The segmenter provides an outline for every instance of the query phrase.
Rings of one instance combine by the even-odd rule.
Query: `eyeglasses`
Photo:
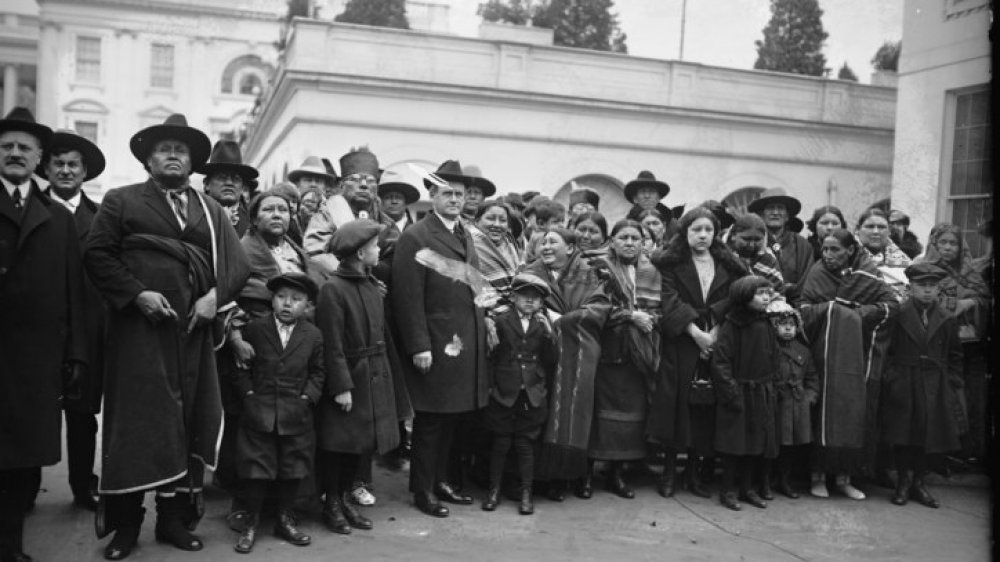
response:
[[[375,177],[369,174],[353,174],[344,177],[342,182],[360,185],[364,184],[370,187],[377,187],[377,181]]]

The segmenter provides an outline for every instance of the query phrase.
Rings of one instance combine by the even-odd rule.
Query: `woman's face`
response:
[[[642,234],[639,230],[633,227],[625,227],[618,231],[612,238],[612,245],[617,255],[625,261],[630,261],[635,260],[641,251],[643,239]]]
[[[577,237],[577,242],[580,248],[584,250],[594,249],[599,247],[604,243],[605,238],[599,226],[593,221],[588,219],[580,222],[575,228],[575,233]]]
[[[509,224],[507,212],[503,207],[497,206],[493,206],[483,213],[476,224],[487,236],[494,244],[501,244],[509,230]]]
[[[823,240],[833,231],[837,229],[843,228],[847,225],[843,225],[837,215],[832,213],[825,213],[816,222],[816,235],[818,239]]]
[[[941,257],[944,261],[949,263],[953,262],[958,258],[959,252],[959,242],[957,237],[952,232],[946,232],[939,236],[936,242],[936,248]]]
[[[821,251],[822,259],[825,267],[830,271],[839,271],[847,267],[850,259],[854,255],[855,248],[845,248],[836,237],[829,236],[824,239]]]
[[[547,232],[542,239],[539,248],[539,253],[542,263],[551,269],[557,269],[565,265],[569,254],[572,250],[572,246],[566,243],[564,239],[556,232]]]
[[[866,219],[861,225],[859,229],[860,242],[867,248],[876,252],[880,252],[885,249],[889,242],[889,233],[887,220],[883,217],[876,215],[872,215]]]
[[[649,215],[642,219],[641,224],[650,230],[655,241],[661,241],[665,229],[665,225],[657,216]]]
[[[712,222],[709,218],[703,217],[695,220],[689,227],[686,234],[688,245],[693,253],[699,254],[708,251],[714,236],[714,227]]]
[[[290,210],[287,202],[281,197],[270,196],[263,199],[260,204],[254,224],[257,231],[263,234],[268,234],[279,237],[284,235],[287,231],[290,219]]]

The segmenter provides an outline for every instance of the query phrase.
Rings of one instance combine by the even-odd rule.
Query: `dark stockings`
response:
[[[357,473],[360,456],[356,454],[325,451],[319,451],[324,472],[322,479],[323,490],[328,497],[332,496],[338,498],[352,490],[353,482]]]
[[[300,485],[302,479],[273,480],[257,479],[244,480],[248,509],[253,513],[259,515],[265,500],[268,496],[268,492],[273,488],[278,504],[279,511],[289,511],[293,509]]]
[[[524,435],[512,434],[494,434],[490,465],[490,487],[495,489],[500,487],[504,467],[508,452],[512,445],[517,456],[518,469],[522,489],[530,489],[532,485],[532,480],[534,468],[533,449],[531,440]]]

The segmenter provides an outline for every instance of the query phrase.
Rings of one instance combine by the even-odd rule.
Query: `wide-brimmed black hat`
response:
[[[474,178],[465,175],[462,167],[458,160],[447,160],[439,166],[439,167],[433,174],[446,181],[453,181],[461,183],[466,186],[470,186],[474,184]],[[424,178],[424,185],[429,190],[433,185],[433,183]]]
[[[496,188],[494,183],[484,177],[479,166],[473,165],[469,165],[462,167],[463,174],[473,180],[471,184],[466,184],[467,186],[476,187],[482,190],[484,198],[493,196],[496,192]]]
[[[419,200],[420,196],[418,189],[400,173],[391,170],[387,170],[382,174],[377,193],[380,197],[388,193],[399,193],[404,199],[407,206]]]
[[[192,172],[199,172],[208,160],[212,146],[210,140],[202,131],[187,124],[186,117],[182,114],[172,114],[161,124],[148,127],[137,132],[130,140],[130,148],[133,155],[145,166],[150,154],[157,142],[168,139],[182,142],[187,145],[190,153]]]
[[[308,174],[322,177],[327,181],[331,183],[336,182],[338,178],[336,174],[331,174],[318,156],[309,156],[303,162],[300,167],[289,172],[287,176],[288,180],[296,184],[303,175]]]
[[[747,207],[748,211],[758,214],[762,214],[765,208],[771,204],[780,204],[784,205],[790,218],[798,214],[801,210],[801,202],[797,199],[788,195],[783,188],[771,188],[764,191],[759,198],[751,202]]]
[[[31,111],[24,107],[19,106],[14,108],[2,119],[0,119],[0,133],[11,131],[19,131],[29,133],[37,138],[43,151],[48,145],[53,133],[52,129],[44,125],[37,123]]]
[[[667,183],[657,180],[652,172],[644,170],[638,173],[637,178],[627,183],[624,189],[624,195],[628,201],[633,202],[637,191],[641,188],[648,187],[656,189],[661,199],[667,195],[670,191],[670,187]]]
[[[227,140],[219,140],[213,148],[209,160],[199,171],[206,177],[218,172],[228,171],[238,174],[246,184],[258,177],[259,173],[254,167],[244,164],[242,158],[241,152],[238,142]]]
[[[87,172],[84,181],[88,181],[97,177],[102,173],[106,165],[106,160],[101,150],[93,142],[71,130],[61,128],[53,133],[49,142],[45,155],[36,172],[41,176],[45,176],[43,171],[48,161],[54,153],[74,150],[79,152]]]

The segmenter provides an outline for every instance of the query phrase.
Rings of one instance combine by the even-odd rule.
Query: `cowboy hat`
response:
[[[797,199],[788,195],[783,188],[770,188],[761,193],[760,197],[751,202],[747,208],[748,211],[758,214],[762,214],[765,208],[771,204],[780,204],[784,205],[790,218],[796,215],[801,211],[801,202]]]
[[[106,165],[106,160],[101,150],[93,142],[71,130],[61,128],[53,133],[49,142],[48,147],[36,173],[44,177],[44,173],[42,171],[54,153],[61,153],[67,151],[74,150],[79,152],[87,172],[84,181],[88,181],[97,177],[102,173]]]
[[[26,108],[18,106],[13,108],[3,119],[0,119],[0,133],[11,131],[17,131],[29,133],[37,138],[41,147],[45,149],[48,145],[53,133],[52,129],[44,125],[37,123],[31,111]]]
[[[289,172],[287,176],[288,180],[296,184],[303,175],[309,174],[322,177],[327,181],[332,183],[337,181],[337,176],[329,173],[319,157],[313,156],[309,156],[303,162],[300,167]]]
[[[378,196],[381,197],[388,193],[399,193],[404,199],[406,205],[410,205],[420,199],[420,194],[416,187],[401,174],[395,171],[389,170],[382,175],[377,191]]]
[[[190,153],[192,171],[199,171],[207,161],[211,151],[211,143],[208,137],[198,129],[188,126],[186,118],[183,114],[172,114],[166,118],[163,124],[150,126],[137,132],[130,140],[130,149],[139,162],[146,166],[146,162],[156,143],[167,139],[179,141],[187,145]]]
[[[245,183],[258,177],[258,172],[254,167],[244,164],[239,145],[235,141],[219,140],[213,148],[209,160],[199,171],[207,177],[215,173],[223,171],[232,171],[241,177]]]
[[[484,199],[486,197],[490,197],[496,193],[496,187],[492,182],[484,177],[479,167],[475,165],[470,165],[462,167],[463,175],[472,179],[472,183],[466,186],[476,187],[482,190]]]
[[[637,178],[627,183],[624,189],[624,195],[628,201],[633,202],[638,190],[641,188],[647,187],[655,189],[659,195],[660,200],[670,192],[670,187],[667,183],[657,180],[652,172],[644,170],[638,173]]]

